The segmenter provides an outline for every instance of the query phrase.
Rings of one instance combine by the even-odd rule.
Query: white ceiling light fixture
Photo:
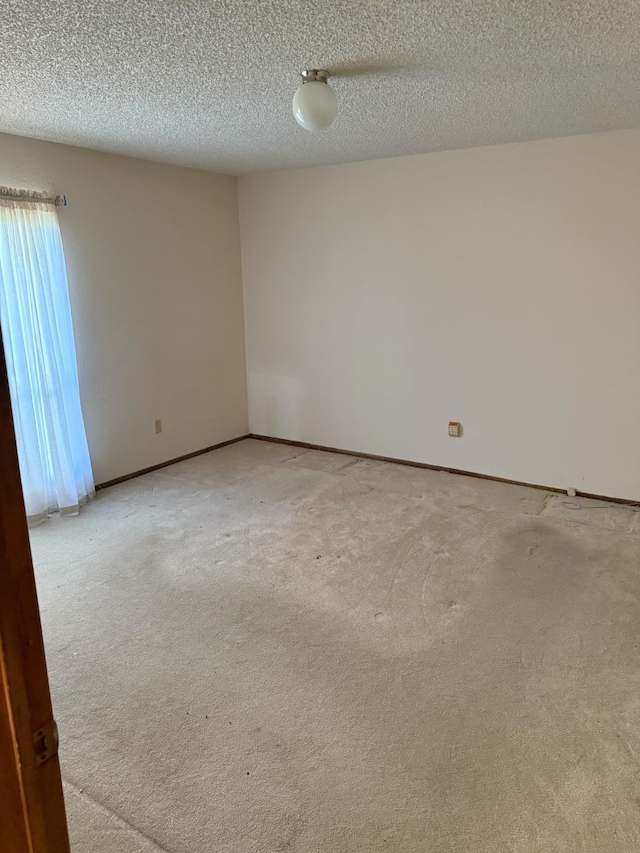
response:
[[[303,82],[296,91],[293,100],[293,110],[294,116],[299,125],[308,131],[315,132],[327,128],[333,121],[337,113],[337,99],[334,91],[328,83],[329,74],[326,70],[313,69],[305,71],[301,74]]]

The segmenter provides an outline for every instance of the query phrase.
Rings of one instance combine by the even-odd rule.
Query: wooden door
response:
[[[19,471],[3,346],[0,340],[0,850],[9,853],[70,853],[57,748],[57,735],[53,718],[37,597]]]

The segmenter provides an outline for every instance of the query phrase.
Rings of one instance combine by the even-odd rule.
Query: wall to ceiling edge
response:
[[[66,193],[70,206],[58,210],[67,264],[83,413],[96,483],[105,482],[247,433],[247,406],[237,193],[237,178],[18,137],[0,134],[0,185]],[[162,433],[154,434],[154,419],[162,420]]]
[[[240,177],[240,213],[250,430],[254,433],[418,461],[527,482],[640,500],[640,129]],[[448,438],[447,421],[462,421],[464,437]]]

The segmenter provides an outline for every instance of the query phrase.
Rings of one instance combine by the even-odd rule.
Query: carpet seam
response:
[[[63,779],[65,785],[66,785],[81,797],[92,804],[98,807],[104,813],[113,818],[119,823],[154,846],[160,853],[173,853],[167,848],[162,846],[153,838],[136,827],[116,812],[106,806],[105,804],[86,793],[84,789],[79,788],[67,779]]]
[[[615,535],[637,537],[638,533],[633,528],[635,519],[631,518],[626,528],[603,527],[590,521],[548,515],[549,499],[561,497],[563,493],[549,488],[549,494],[545,496],[542,508],[534,514],[524,513],[517,513],[508,517],[513,518],[528,517],[536,517],[569,527],[576,525],[587,527],[594,530],[605,530]],[[322,471],[325,473],[340,477],[344,476],[343,472],[369,457],[365,456],[359,456],[343,466],[333,471]],[[619,500],[604,497],[599,500],[610,503],[612,507],[621,507],[640,513],[640,505],[623,503]],[[267,463],[276,467],[300,458],[310,451],[317,448],[308,448],[298,455],[277,461],[267,460]],[[512,484],[538,491],[542,491],[547,487],[540,487],[516,482]],[[482,476],[473,478],[497,482],[507,485],[510,482]],[[267,442],[271,439],[249,435],[249,439]],[[479,511],[489,513],[496,511],[492,508],[483,508]],[[331,453],[336,451],[317,449],[322,453]],[[302,464],[301,467],[310,470],[319,470]],[[379,459],[384,464],[394,464],[384,459]],[[339,451],[345,455],[357,455],[344,451]],[[407,467],[415,467],[419,469],[423,467],[407,464]],[[375,486],[368,486],[376,491],[381,491]],[[413,499],[418,501],[422,500],[422,496]],[[441,473],[449,473],[444,468]],[[590,506],[591,510],[600,508]],[[395,494],[405,494],[400,491]],[[283,440],[283,444],[289,444]],[[425,470],[437,470],[431,468]],[[604,510],[610,507],[603,507]]]

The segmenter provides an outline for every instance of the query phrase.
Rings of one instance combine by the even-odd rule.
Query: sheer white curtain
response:
[[[55,206],[38,201],[35,192],[18,201],[7,200],[0,189],[0,322],[9,378],[23,491],[29,523],[35,524],[47,518],[51,512],[74,513],[94,492],[94,484],[80,404],[76,358],[63,247]]]

